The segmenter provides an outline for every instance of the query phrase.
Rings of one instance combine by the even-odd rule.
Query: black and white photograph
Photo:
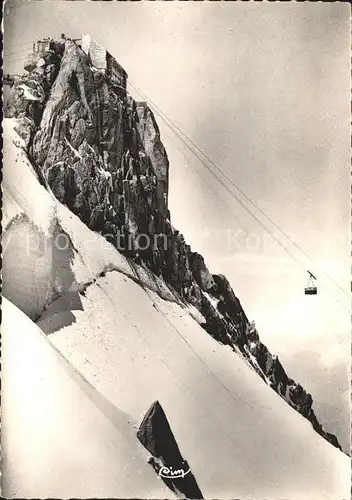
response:
[[[3,102],[1,370],[1,497],[11,499],[84,499],[89,498],[159,500],[185,499],[224,500],[348,500],[351,496],[350,402],[351,398],[351,15],[349,2],[8,0],[3,5]]]

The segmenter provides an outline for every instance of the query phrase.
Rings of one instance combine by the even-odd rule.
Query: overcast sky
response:
[[[32,3],[10,0],[5,17],[5,72],[21,72],[25,51],[33,41],[47,36],[58,37],[62,32],[74,38],[87,31],[109,50],[125,68],[131,80],[174,121],[187,136],[216,163],[225,174],[312,259],[313,263],[266,221],[261,213],[254,212],[289,249],[293,257],[272,240],[265,229],[212,176],[157,116],[170,161],[170,208],[174,225],[185,234],[193,249],[203,254],[212,271],[228,276],[250,319],[255,319],[262,340],[282,359],[290,374],[320,396],[323,405],[329,401],[342,408],[341,393],[348,391],[347,372],[350,339],[349,298],[325,276],[325,272],[348,293],[350,286],[349,250],[350,162],[350,82],[349,51],[350,43],[349,6],[343,3],[171,2],[62,2],[56,0]],[[306,268],[317,274],[319,291],[316,297],[303,296],[307,281]],[[132,96],[140,97],[131,85]],[[253,212],[253,207],[239,195]]]

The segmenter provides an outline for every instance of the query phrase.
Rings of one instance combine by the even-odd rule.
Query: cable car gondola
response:
[[[315,276],[309,271],[307,269],[308,275],[309,273],[309,278],[307,286],[304,291],[305,295],[317,295],[317,288],[314,283],[314,280],[316,280]]]

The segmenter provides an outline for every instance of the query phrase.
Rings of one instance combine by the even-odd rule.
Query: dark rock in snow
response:
[[[182,456],[163,409],[157,400],[151,406],[144,417],[137,433],[137,437],[146,449],[151,453],[152,457],[149,462],[171,490],[175,492],[179,492],[189,499],[202,499],[203,496],[198,486],[195,478],[187,462]]]

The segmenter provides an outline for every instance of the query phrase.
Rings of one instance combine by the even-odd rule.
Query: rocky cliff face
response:
[[[241,353],[264,380],[288,403],[311,422],[316,431],[335,446],[339,447],[336,437],[324,431],[314,415],[312,397],[297,383],[288,377],[278,358],[272,355],[260,339],[254,324],[250,323],[226,276],[211,274],[200,254],[193,252],[181,233],[172,226],[168,205],[169,163],[153,113],[146,102],[136,102],[127,92],[125,86],[117,83],[106,70],[94,66],[91,55],[82,49],[79,43],[71,40],[52,41],[45,53],[30,55],[24,68],[29,72],[13,85],[7,115],[18,119],[18,132],[25,141],[28,153],[42,182],[91,229],[100,233],[133,262],[142,263],[169,285],[181,301],[194,305],[204,318],[203,327],[215,339]]]

